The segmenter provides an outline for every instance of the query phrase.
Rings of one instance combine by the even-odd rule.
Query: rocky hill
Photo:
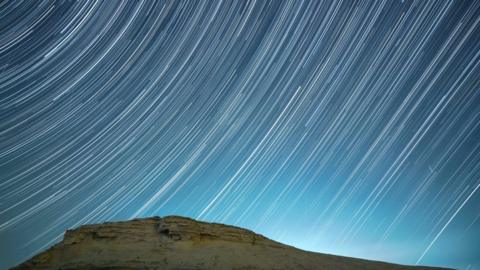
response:
[[[157,217],[127,221],[83,226],[65,233],[64,240],[48,250],[37,255],[13,269],[170,269],[243,269],[331,269],[340,270],[379,269],[405,270],[436,269],[440,268],[406,266],[366,260],[309,252],[279,243],[245,229],[221,224],[201,222],[192,219],[175,216],[170,216],[162,218]]]

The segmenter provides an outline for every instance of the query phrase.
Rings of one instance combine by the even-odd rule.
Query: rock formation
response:
[[[82,226],[76,229],[67,231],[64,236],[64,240],[47,250],[12,269],[170,269],[243,269],[333,269],[337,270],[348,269],[393,269],[398,270],[403,269],[418,270],[439,268],[406,266],[323,254],[305,251],[276,242],[251,231],[236,227],[213,223],[199,222],[192,219],[175,216],[163,217],[157,217],[127,221]]]

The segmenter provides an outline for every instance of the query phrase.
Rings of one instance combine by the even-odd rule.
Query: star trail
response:
[[[269,1],[265,0],[217,1],[14,1],[0,1],[0,269],[7,269],[61,240],[64,230],[90,223],[172,214],[246,227],[275,240],[312,251],[408,264],[454,267],[458,269],[480,270],[480,1],[352,1]]]

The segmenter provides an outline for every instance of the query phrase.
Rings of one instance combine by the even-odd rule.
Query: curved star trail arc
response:
[[[0,10],[0,269],[12,266],[61,239],[63,230],[83,224],[145,216],[175,214],[248,227],[276,240],[311,250],[409,264],[425,264],[480,270],[480,190],[480,1],[3,1]]]

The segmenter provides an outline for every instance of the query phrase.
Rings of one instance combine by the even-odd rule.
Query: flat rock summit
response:
[[[201,222],[192,219],[176,216],[156,217],[126,221],[83,226],[65,233],[63,241],[12,269],[178,269],[236,269],[240,270],[255,269],[328,269],[342,270],[379,269],[405,269],[416,270],[441,268],[408,266],[309,252],[276,242],[246,229],[221,224]]]

